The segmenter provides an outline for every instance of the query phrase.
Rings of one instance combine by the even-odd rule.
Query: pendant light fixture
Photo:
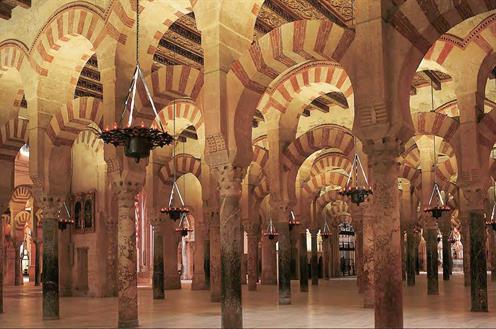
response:
[[[361,202],[362,203],[366,200],[369,195],[373,194],[372,188],[370,186],[359,156],[356,151],[354,157],[352,164],[344,190],[340,190],[338,193],[343,196],[350,198],[351,202],[359,206]],[[363,185],[360,185],[359,169],[363,177]],[[355,148],[356,150],[355,136],[354,139]]]
[[[491,215],[488,221],[486,221],[486,225],[491,227],[495,232],[496,230],[496,181],[494,181],[493,190],[493,194],[494,198],[493,205],[491,213]]]
[[[294,214],[293,210],[290,210],[289,217],[289,229],[292,230],[293,228],[294,227],[301,224],[302,223],[298,220],[296,218]]]
[[[433,163],[434,170],[433,175],[434,173],[434,182],[433,189],[431,193],[428,206],[424,210],[424,212],[430,212],[433,218],[437,219],[442,217],[443,213],[452,210],[449,206],[445,204],[444,199],[442,196],[440,188],[437,182],[437,163],[436,140],[436,136],[433,136],[434,154],[434,165]],[[431,111],[434,112],[434,107],[433,86],[432,79],[431,81]]]
[[[90,127],[104,143],[116,146],[124,146],[125,154],[127,157],[134,158],[138,163],[141,158],[148,158],[151,150],[157,147],[162,147],[172,143],[173,137],[165,131],[146,83],[139,62],[139,0],[136,0],[136,67],[133,75],[119,123],[115,122],[112,129],[106,128],[102,131]],[[148,102],[150,103],[155,116],[155,123],[150,127],[145,127],[145,123],[136,124],[133,116],[135,109],[136,91],[140,80],[144,89]],[[128,112],[127,126],[122,126],[125,113]]]
[[[71,217],[71,215],[67,205],[65,201],[64,202],[63,204],[65,212],[67,216],[68,217],[62,216],[61,217],[62,211],[63,210],[59,209],[58,214],[58,226],[59,230],[63,231],[68,227],[66,226],[74,224],[74,220]]]
[[[171,192],[169,198],[168,206],[161,209],[161,213],[166,213],[169,215],[170,219],[175,221],[180,220],[182,221],[185,216],[189,213],[189,209],[185,205],[183,198],[177,184],[176,160],[176,152],[175,148],[176,146],[176,142],[174,142],[173,153],[172,157],[173,165],[173,182]],[[173,110],[174,114],[173,121],[173,133],[175,137],[176,131],[176,103],[174,99],[173,104]],[[173,206],[173,200],[176,192],[181,205],[180,207]],[[174,140],[175,141],[179,140],[176,137]]]
[[[178,226],[175,230],[183,237],[187,236],[189,232],[191,232],[194,230],[190,228],[190,225],[188,219],[188,214],[183,212],[180,216],[181,216]]]
[[[279,234],[276,230],[271,218],[269,218],[269,222],[267,228],[265,232],[263,232],[263,235],[268,237],[270,241],[271,240],[274,240]]]
[[[327,222],[327,219],[325,219],[324,224],[320,232],[320,236],[321,235],[323,239],[326,239],[330,237],[331,235],[331,231],[329,226]]]

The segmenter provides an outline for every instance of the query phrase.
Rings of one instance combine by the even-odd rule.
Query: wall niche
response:
[[[86,193],[79,193],[71,195],[71,206],[72,218],[74,218],[74,233],[91,233],[95,232],[95,213],[96,215],[95,208],[96,192],[97,191],[93,190]]]

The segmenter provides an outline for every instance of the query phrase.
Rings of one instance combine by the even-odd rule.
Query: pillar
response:
[[[216,169],[219,183],[220,207],[220,233],[221,267],[221,326],[224,328],[242,328],[243,324],[242,311],[241,276],[240,278],[241,266],[241,257],[243,253],[243,243],[241,236],[240,202],[241,194],[241,181],[245,172],[242,168],[231,165],[226,165]]]
[[[415,286],[416,266],[416,241],[415,234],[412,227],[408,227],[406,235],[406,266],[407,286]]]
[[[167,220],[162,224],[164,231],[163,235],[164,245],[164,272],[165,282],[164,286],[165,290],[172,290],[181,289],[181,280],[180,275],[178,271],[178,245],[181,240],[181,236],[175,231],[177,223],[176,223],[171,220]]]
[[[323,263],[323,277],[325,280],[329,280],[330,276],[329,270],[330,268],[329,264],[330,256],[330,248],[329,239],[324,239],[323,237],[322,241],[322,245]]]
[[[491,281],[494,282],[496,281],[496,250],[495,231],[491,228],[489,228],[488,232],[489,246],[489,250],[491,269],[490,267],[491,273]]]
[[[440,226],[442,237],[442,258],[443,276],[443,280],[447,282],[450,278],[450,261],[451,245],[449,241],[448,242],[449,238],[451,226],[451,214],[449,213],[444,215],[441,219]]]
[[[107,259],[106,263],[107,279],[106,289],[105,293],[105,297],[118,297],[118,284],[117,273],[116,269],[118,265],[117,255],[118,251],[118,245],[117,238],[118,234],[117,213],[115,216],[111,216],[105,221],[106,237],[106,245]]]
[[[163,233],[158,223],[154,223],[153,228],[153,272],[152,281],[153,295],[153,299],[165,299],[164,283],[165,279],[164,272],[164,252]]]
[[[318,229],[312,229],[311,231],[310,229],[311,237],[311,277],[312,285],[318,285],[318,263],[317,242],[317,237]]]
[[[463,261],[464,283],[465,286],[471,286],[470,259],[470,245],[469,224],[469,220],[464,214],[460,212],[461,230],[460,232],[461,236],[461,241],[463,249]]]
[[[366,152],[369,156],[370,174],[373,181],[373,191],[374,237],[373,241],[374,245],[373,254],[375,285],[375,328],[394,327],[399,328],[403,327],[402,281],[400,248],[401,244],[399,197],[397,180],[399,171],[398,157],[403,150],[396,141],[385,139],[377,145],[366,145]]]
[[[276,248],[276,240],[270,240],[266,235],[262,239],[262,269],[261,284],[266,285],[273,285],[277,284],[277,266],[276,261],[277,263]]]
[[[4,215],[2,215],[5,208],[5,206],[1,205],[0,206],[0,212],[1,210],[0,217],[0,314],[4,313],[3,312],[3,284],[4,264]]]
[[[424,237],[426,241],[427,259],[427,291],[428,295],[439,295],[438,280],[438,250],[437,248],[438,244],[437,237],[438,233],[437,228],[435,223],[433,223],[433,219],[427,219],[428,222],[430,222],[424,229]]]
[[[13,239],[12,242],[15,253],[14,279],[15,277],[14,285],[17,286],[23,285],[23,276],[21,267],[20,246],[21,246],[23,242],[22,241],[18,241],[15,239]]]
[[[247,263],[248,281],[248,291],[256,291],[257,287],[258,277],[258,244],[260,233],[260,228],[258,224],[252,223],[247,223],[243,225],[247,233],[248,245],[248,259]]]
[[[465,200],[461,204],[460,211],[468,218],[469,224],[470,256],[470,272],[471,294],[471,312],[488,312],[487,287],[486,239],[486,229],[485,225],[483,201],[485,196],[481,188],[474,186],[472,187],[466,187],[462,188],[462,196]]]
[[[220,248],[220,229],[219,214],[218,210],[212,210],[210,218],[210,280],[211,302],[220,302],[221,296],[221,290],[220,269],[221,265]]]
[[[340,276],[340,268],[339,245],[339,229],[336,223],[334,223],[331,228],[332,233],[330,238],[331,250],[331,277],[335,278]]]
[[[44,216],[42,225],[43,229],[43,275],[42,282],[43,298],[42,307],[44,320],[59,319],[59,273],[58,250],[58,213],[63,203],[63,199],[59,197],[43,195],[41,202]]]
[[[374,216],[372,212],[373,210],[371,203],[368,202],[361,205],[363,218],[363,273],[364,308],[373,308],[375,301],[375,292],[374,269]]]
[[[402,281],[405,281],[406,279],[406,260],[405,241],[405,236],[404,231],[401,227],[400,229],[401,233],[400,240],[400,245],[401,261],[401,265]]]
[[[279,297],[279,305],[287,305],[291,304],[291,248],[289,226],[287,222],[287,216],[286,220],[277,222],[276,227],[279,234],[278,237],[279,246],[278,251],[278,275]]]
[[[118,235],[117,241],[118,249],[117,259],[118,301],[118,327],[134,327],[138,326],[138,310],[137,267],[136,233],[135,214],[135,198],[137,194],[141,189],[142,185],[138,183],[134,183],[126,181],[113,182],[114,191],[117,195],[118,217],[118,225],[117,223]]]
[[[363,270],[363,217],[362,213],[363,207],[355,206],[357,205],[353,204],[351,206],[352,223],[355,233],[355,264],[357,280],[358,292],[363,293],[365,289],[364,283]]]
[[[299,256],[300,278],[300,292],[308,292],[308,272],[307,245],[307,241],[306,228],[302,228],[302,229],[299,235]]]
[[[205,254],[204,249],[204,243],[207,232],[208,231],[205,222],[206,218],[202,218],[195,221],[195,227],[194,238],[195,236],[193,255],[193,265],[192,290],[206,290],[207,288],[204,267],[205,258],[204,257]]]

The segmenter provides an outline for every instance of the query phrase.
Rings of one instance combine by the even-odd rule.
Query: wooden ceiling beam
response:
[[[436,90],[441,90],[441,81],[434,72],[429,70],[422,71],[423,74],[431,81],[432,81],[433,87]]]
[[[348,109],[349,107],[347,100],[343,93],[337,92],[331,92],[326,95],[333,101],[333,102],[339,106],[344,109]]]
[[[317,98],[313,100],[310,105],[316,109],[324,113],[328,113],[329,112],[329,108],[327,104],[326,104],[321,100],[318,98]]]
[[[17,6],[19,6],[26,9],[31,7],[31,0],[11,0],[11,2],[15,4]]]
[[[11,6],[5,3],[1,2],[0,3],[0,18],[5,19],[7,20],[11,18],[12,8]]]

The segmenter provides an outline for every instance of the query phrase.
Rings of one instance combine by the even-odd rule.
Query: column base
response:
[[[119,320],[118,323],[118,328],[128,328],[137,327],[139,326],[139,322],[138,319],[134,319],[136,320],[129,320],[123,321],[125,320]]]
[[[165,293],[163,292],[153,292],[153,298],[154,300],[158,300],[165,299]]]
[[[43,320],[58,320],[60,319],[59,315],[43,315]]]
[[[220,301],[220,296],[215,296],[211,295],[210,301],[214,303],[220,303],[221,299]]]
[[[291,305],[291,298],[287,297],[280,297],[279,300],[279,305]]]

